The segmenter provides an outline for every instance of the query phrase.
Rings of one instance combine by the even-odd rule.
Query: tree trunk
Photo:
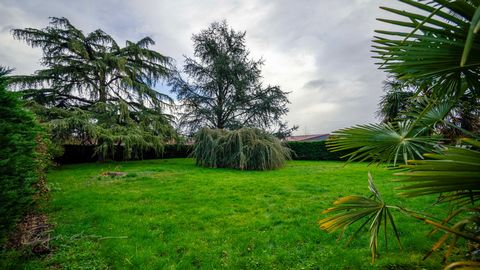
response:
[[[99,95],[99,102],[104,103],[106,103],[107,99],[106,82],[105,74],[104,72],[100,72],[99,76],[98,74],[99,84],[99,89],[98,87]]]

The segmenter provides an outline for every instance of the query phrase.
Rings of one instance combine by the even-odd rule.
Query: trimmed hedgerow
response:
[[[229,131],[217,129],[210,129],[204,128],[198,132],[195,138],[195,143],[192,154],[196,159],[196,164],[199,166],[217,168],[231,168],[243,170],[269,170],[279,168],[284,166],[286,160],[290,158],[290,149],[286,147],[275,137],[261,130],[252,128],[244,128],[233,131]]]
[[[296,160],[342,160],[341,157],[346,153],[338,152],[329,152],[326,146],[326,141],[313,141],[311,142],[288,142],[287,145],[293,152],[292,158]]]
[[[62,164],[97,162],[98,158],[95,151],[96,145],[63,145],[63,154],[55,157],[55,162]],[[142,155],[136,158],[130,158],[129,160],[171,158],[185,158],[189,157],[193,147],[192,145],[180,144],[166,144],[164,147],[162,152],[158,152],[153,150],[148,150],[142,153]],[[115,153],[107,160],[124,161],[128,159],[124,156],[124,146],[115,146]]]

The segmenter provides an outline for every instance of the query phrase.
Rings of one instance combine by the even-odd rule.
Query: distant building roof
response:
[[[314,134],[310,135],[305,135],[291,136],[286,138],[286,141],[293,142],[299,142],[318,141],[322,141],[327,140],[330,136],[330,134]]]

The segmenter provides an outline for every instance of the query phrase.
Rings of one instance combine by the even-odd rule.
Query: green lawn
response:
[[[17,253],[7,253],[9,262],[13,264],[22,260],[24,265],[11,268],[38,269],[48,268],[83,269],[292,269],[386,269],[439,268],[439,254],[422,262],[423,257],[435,240],[424,238],[430,228],[397,213],[396,217],[405,249],[400,252],[391,238],[389,253],[385,253],[383,240],[380,257],[372,267],[367,236],[356,240],[346,249],[344,239],[337,241],[338,234],[329,235],[319,229],[317,221],[323,217],[321,211],[329,206],[338,197],[353,194],[368,194],[367,172],[371,170],[380,191],[387,202],[396,203],[421,211],[440,214],[445,210],[433,205],[434,198],[403,199],[395,195],[392,172],[382,168],[363,164],[350,164],[345,167],[339,162],[292,161],[283,169],[265,172],[198,168],[191,159],[169,159],[117,163],[69,165],[52,170],[48,176],[48,184],[51,190],[50,199],[44,208],[54,226],[53,253],[42,258],[19,258]],[[104,171],[123,171],[129,173],[124,177],[112,177],[100,176]],[[350,235],[355,229],[351,228],[345,235]]]

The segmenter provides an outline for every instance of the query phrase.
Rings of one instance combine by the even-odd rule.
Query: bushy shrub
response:
[[[342,160],[340,157],[347,153],[339,152],[329,152],[326,146],[326,141],[313,141],[311,142],[288,142],[287,146],[293,151],[292,158],[296,160]]]
[[[204,128],[197,133],[192,155],[196,158],[196,164],[203,167],[224,168],[231,168],[243,170],[267,170],[279,168],[284,166],[286,160],[290,158],[290,150],[286,147],[275,137],[265,132],[258,129],[244,128],[233,131],[229,131],[217,129],[210,129]]]
[[[38,165],[36,151],[38,137],[40,128],[31,112],[25,110],[15,93],[7,91],[4,79],[2,79],[2,70],[5,75],[5,70],[0,68],[0,248],[5,242],[9,232],[33,202],[32,197],[35,190],[33,186],[38,180]]]

